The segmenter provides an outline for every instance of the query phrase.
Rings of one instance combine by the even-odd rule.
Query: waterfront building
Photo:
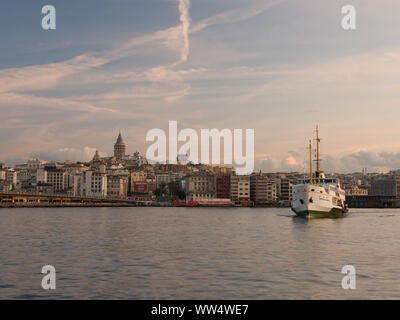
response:
[[[136,181],[134,182],[133,183],[132,190],[134,190],[130,193],[137,195],[148,194],[154,194],[154,193],[156,189],[156,184],[152,182],[142,181]]]
[[[186,201],[197,201],[210,200],[215,198],[215,188],[214,173],[206,171],[198,172],[189,174],[185,178],[185,183]]]
[[[64,170],[60,169],[52,168],[48,167],[50,168],[46,168],[47,174],[47,180],[46,182],[51,185],[52,185],[52,192],[59,193],[64,192],[67,188],[67,174]]]
[[[178,181],[178,174],[171,172],[158,172],[155,174],[156,178],[156,184],[157,188],[159,187],[161,183],[163,183],[167,184],[170,182],[174,181]]]
[[[346,189],[345,188],[346,196],[359,196],[368,195],[368,189],[366,188],[361,188],[357,186],[353,186]]]
[[[215,175],[215,180],[216,198],[223,199],[230,199],[231,189],[231,175],[229,174],[223,173],[219,173]]]
[[[118,159],[125,157],[126,153],[126,147],[125,143],[124,143],[120,132],[119,135],[115,144],[114,145],[114,157]]]
[[[234,201],[250,201],[250,176],[248,175],[231,175],[231,199]]]
[[[99,196],[103,197],[107,196],[107,174],[97,171],[87,170],[82,175],[81,190],[80,194],[83,196]]]
[[[270,202],[274,202],[278,201],[278,191],[277,184],[272,181],[268,181],[267,186],[267,201]]]
[[[284,178],[280,179],[280,199],[283,201],[292,201],[292,194],[293,180],[289,178]]]
[[[24,183],[29,181],[32,177],[32,172],[27,170],[26,167],[25,169],[17,170],[17,179],[18,183]]]
[[[374,196],[398,196],[400,193],[400,182],[396,179],[383,179],[381,180],[376,180],[371,182],[371,195]]]
[[[47,183],[52,185],[52,191],[55,192],[60,193],[66,190],[67,188],[67,174],[64,170],[60,169],[52,168],[46,168],[47,174]]]
[[[5,180],[0,180],[0,192],[7,192],[12,191],[13,187],[13,185]]]
[[[267,186],[268,180],[266,176],[260,172],[261,173],[253,173],[250,177],[250,199],[257,204],[258,203],[268,202],[267,201]]]
[[[8,169],[6,172],[6,181],[10,183],[11,185],[15,187],[17,185],[18,179],[17,172],[13,169]]]
[[[273,180],[269,179],[266,174],[259,172],[261,173],[252,174],[250,177],[250,199],[257,204],[274,202],[277,201],[277,186]]]
[[[135,183],[138,182],[146,183],[147,177],[148,177],[148,173],[147,172],[143,170],[138,170],[140,171],[132,171],[130,174],[130,193],[132,194],[136,192],[135,187]],[[140,184],[137,185],[140,186]]]
[[[82,184],[83,182],[83,172],[79,171],[77,172],[75,172],[70,175],[71,184],[72,194],[74,196],[78,196],[82,195],[83,189],[84,189]]]
[[[48,180],[47,175],[48,177],[47,171],[43,168],[37,168],[36,171],[36,183],[47,183]]]
[[[353,195],[351,196],[346,196],[346,202],[350,208],[396,208],[400,207],[399,199],[395,196],[387,196],[365,195]]]
[[[128,186],[128,180],[127,176],[125,176],[114,174],[107,174],[107,195],[110,196],[127,196]]]

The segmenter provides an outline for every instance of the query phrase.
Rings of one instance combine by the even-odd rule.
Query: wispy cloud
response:
[[[92,147],[86,146],[81,149],[71,148],[66,148],[68,147],[42,152],[34,152],[29,155],[28,158],[37,158],[42,159],[48,161],[62,162],[66,160],[75,161],[88,161],[92,159],[96,149]],[[106,154],[99,152],[101,156],[107,156]]]
[[[201,31],[213,25],[230,24],[252,18],[283,2],[288,0],[261,0],[263,1],[247,2],[247,7],[242,7],[235,9],[229,10],[202,20],[191,27],[190,32],[193,33]]]
[[[83,54],[63,62],[17,68],[12,68],[0,70],[0,92],[30,91],[34,91],[47,89],[59,84],[61,80],[68,76],[95,68],[105,64],[108,60],[101,57],[95,57],[89,54]]]

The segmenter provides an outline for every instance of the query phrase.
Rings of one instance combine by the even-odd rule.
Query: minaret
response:
[[[120,132],[119,135],[115,144],[114,145],[114,158],[115,156],[118,160],[126,155],[126,147],[125,143],[124,143]]]

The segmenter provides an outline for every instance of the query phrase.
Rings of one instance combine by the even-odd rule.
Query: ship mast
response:
[[[309,140],[309,149],[310,165],[310,184],[313,184],[313,179],[312,164],[312,147],[311,140]]]
[[[317,165],[316,170],[317,176],[319,176],[320,171],[320,167],[319,150],[319,144],[320,140],[319,137],[318,124],[316,127],[316,167]]]

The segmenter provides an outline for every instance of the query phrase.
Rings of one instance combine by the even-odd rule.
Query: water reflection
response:
[[[55,209],[0,209],[0,298],[34,299],[39,298],[87,299],[116,298],[144,299],[266,299],[375,298],[398,297],[400,283],[397,271],[399,256],[400,240],[397,236],[400,225],[400,210],[353,210],[348,217],[340,219],[307,219],[296,217],[287,209],[257,209],[251,208],[235,209],[185,208],[67,208],[54,210]],[[351,264],[355,266],[359,275],[356,291],[346,291],[341,288],[341,267],[346,264]],[[41,289],[41,267],[46,264],[55,265],[57,272],[57,290],[50,293]]]

